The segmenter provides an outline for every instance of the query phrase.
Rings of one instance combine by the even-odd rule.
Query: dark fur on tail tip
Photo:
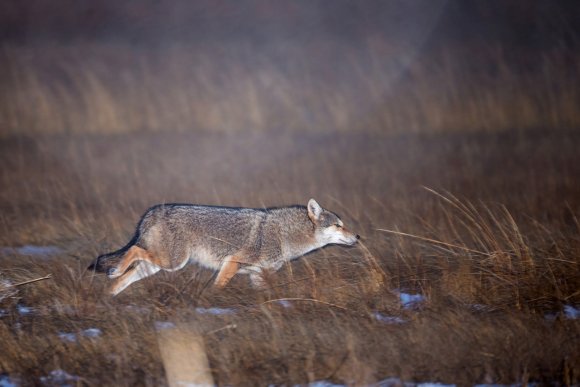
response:
[[[116,265],[126,250],[126,248],[107,254],[103,254],[99,256],[88,266],[87,270],[99,273],[108,273],[112,268],[112,267]]]
[[[105,255],[100,255],[88,266],[87,270],[90,271],[96,272],[103,273],[107,272],[108,268],[104,265],[105,257]]]

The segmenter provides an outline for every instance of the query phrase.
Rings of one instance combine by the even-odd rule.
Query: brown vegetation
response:
[[[164,373],[156,338],[155,322],[167,321],[204,327],[204,341],[214,378],[220,385],[292,384],[324,379],[361,385],[394,376],[406,380],[463,383],[531,381],[574,383],[580,382],[579,322],[565,317],[563,308],[580,304],[579,158],[576,151],[580,141],[577,132],[529,132],[525,137],[514,133],[483,134],[403,135],[282,133],[278,134],[221,134],[201,132],[188,133],[12,137],[1,141],[2,172],[0,245],[57,245],[65,251],[48,258],[4,252],[0,261],[3,278],[15,283],[52,273],[51,279],[18,287],[18,293],[1,301],[0,334],[0,370],[31,384],[58,368],[78,377],[79,384],[164,384]],[[176,273],[160,273],[135,285],[116,298],[105,295],[106,278],[88,274],[85,268],[93,257],[127,242],[138,218],[147,207],[157,202],[188,202],[255,207],[305,202],[311,195],[342,216],[348,226],[362,235],[362,245],[352,249],[330,247],[299,260],[269,277],[266,291],[253,290],[244,276],[237,277],[223,290],[210,287],[212,273],[192,265]],[[412,309],[403,308],[395,291],[425,294],[425,302]],[[236,313],[216,315],[196,311],[196,307],[234,308]],[[100,338],[85,337],[80,333],[89,327],[102,330]],[[63,333],[76,333],[76,343],[58,336]],[[34,308],[32,314],[19,312],[18,305]]]
[[[379,39],[367,38],[353,47],[353,42],[320,38],[306,43],[274,43],[225,42],[200,44],[166,43],[160,47],[136,46],[115,42],[21,45],[5,44],[0,52],[0,118],[2,134],[27,133],[119,133],[141,131],[208,130],[224,132],[265,132],[276,129],[331,131],[416,132],[443,132],[473,130],[499,131],[509,129],[568,129],[580,126],[580,115],[577,108],[580,102],[580,58],[572,49],[560,48],[532,53],[496,45],[473,48],[446,47],[418,53],[417,49],[399,48]]]
[[[213,380],[220,385],[294,385],[319,380],[362,386],[391,377],[407,381],[436,381],[455,384],[506,383],[580,384],[580,320],[571,317],[580,305],[580,58],[578,51],[577,5],[572,2],[353,1],[325,2],[216,1],[88,2],[28,2],[6,1],[0,13],[0,382],[7,376],[26,385],[59,384],[59,378],[78,385],[165,385],[172,374],[163,364],[174,356],[158,330],[172,323],[203,338],[195,344],[206,349]],[[341,215],[348,228],[363,236],[357,248],[329,247],[309,255],[268,276],[266,290],[254,290],[245,276],[236,276],[223,290],[211,287],[213,272],[191,265],[175,273],[160,273],[137,283],[114,299],[106,294],[108,279],[85,271],[95,256],[126,244],[141,214],[150,206],[164,201],[254,207],[303,204],[311,197]],[[423,295],[424,300],[406,307],[398,292]],[[43,255],[25,245],[54,246]],[[180,339],[172,339],[178,351],[188,352]]]

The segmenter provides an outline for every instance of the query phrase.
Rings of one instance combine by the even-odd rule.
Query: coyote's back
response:
[[[286,262],[329,244],[354,245],[358,236],[346,230],[337,215],[322,208],[315,200],[311,199],[306,206],[293,206],[261,209],[209,206],[186,204],[163,204],[152,207],[142,216],[133,237],[127,245],[117,251],[99,256],[89,268],[96,271],[105,272],[112,278],[117,278],[111,290],[111,294],[117,294],[134,282],[162,270],[173,271],[183,268],[190,260],[217,272],[216,285],[223,286],[238,272],[249,274],[253,284],[261,285],[263,281],[261,274],[263,270],[277,270]]]

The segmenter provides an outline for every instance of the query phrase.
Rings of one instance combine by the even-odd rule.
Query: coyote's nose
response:
[[[356,237],[357,241],[358,240],[360,239],[360,235],[357,234]]]

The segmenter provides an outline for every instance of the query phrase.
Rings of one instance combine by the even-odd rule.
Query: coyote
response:
[[[173,271],[181,269],[190,261],[219,272],[214,283],[217,287],[224,287],[236,273],[249,274],[252,285],[263,286],[262,270],[279,270],[287,262],[330,244],[353,246],[360,237],[347,230],[337,215],[321,207],[314,199],[310,199],[307,206],[296,205],[292,206],[260,209],[210,206],[187,204],[161,204],[150,208],[139,221],[135,234],[128,244],[115,252],[101,255],[89,266],[90,270],[107,273],[108,277],[117,278],[110,290],[111,295],[117,295],[134,282],[154,274],[160,270]]]

